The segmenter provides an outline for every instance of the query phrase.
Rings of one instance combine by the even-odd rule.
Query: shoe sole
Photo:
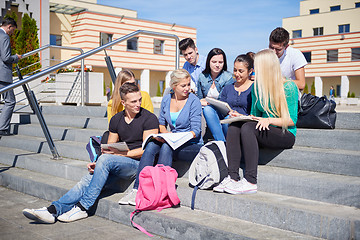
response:
[[[253,194],[257,193],[257,190],[240,191],[235,191],[230,189],[226,189],[225,187],[224,191],[227,193],[232,194]]]
[[[223,193],[224,192],[224,188],[222,189],[217,189],[213,188],[213,192]]]
[[[53,222],[46,221],[41,219],[38,215],[25,211],[23,211],[23,215],[29,219],[40,223],[51,224],[55,223],[55,221]]]
[[[88,216],[84,217],[83,217],[73,220],[63,219],[63,220],[58,218],[58,221],[66,223],[68,223],[76,221],[87,218]]]

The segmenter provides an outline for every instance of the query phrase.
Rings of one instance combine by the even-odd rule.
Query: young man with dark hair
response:
[[[269,48],[274,50],[280,61],[281,69],[283,76],[287,78],[292,79],[297,86],[298,86],[299,90],[303,90],[305,86],[305,72],[304,67],[308,64],[304,56],[300,50],[293,48],[289,46],[289,34],[287,30],[281,27],[278,27],[271,32],[269,39]]]
[[[190,74],[192,79],[191,88],[196,90],[197,82],[198,82],[198,78],[200,74],[205,68],[206,62],[206,58],[198,53],[198,50],[194,42],[191,38],[185,38],[179,42],[179,48],[186,61],[183,66],[183,69],[187,70]]]
[[[55,223],[56,216],[59,221],[66,222],[70,222],[82,219],[88,217],[88,211],[95,202],[108,179],[111,175],[125,179],[134,178],[136,175],[140,159],[143,153],[142,147],[142,143],[149,134],[158,133],[159,122],[154,114],[140,107],[141,103],[141,94],[139,89],[134,83],[124,83],[120,89],[120,93],[124,110],[113,116],[109,125],[109,134],[108,143],[124,142],[128,145],[129,151],[122,151],[112,148],[109,150],[102,149],[103,153],[96,162],[90,163],[87,165],[89,173],[82,178],[80,182],[76,185],[58,200],[53,202],[49,207],[45,207],[38,209],[24,209],[23,214],[28,218],[35,221],[43,223]]]
[[[11,18],[5,18],[2,22],[0,29],[0,89],[12,84],[13,81],[12,76],[12,64],[17,62],[23,57],[19,54],[11,55],[10,35],[14,33],[14,32],[17,27],[16,21]],[[2,94],[5,103],[2,109],[0,116],[0,136],[6,135],[10,135],[10,122],[11,118],[16,101],[13,89]]]

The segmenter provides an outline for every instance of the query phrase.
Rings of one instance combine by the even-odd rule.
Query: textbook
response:
[[[244,115],[239,115],[241,116],[227,118],[227,119],[220,120],[220,123],[223,124],[227,124],[238,121],[257,121],[255,120],[250,116]]]
[[[144,150],[148,142],[150,142],[152,138],[158,137],[164,139],[170,146],[173,150],[175,150],[193,138],[193,134],[190,132],[181,132],[177,133],[166,133],[154,134],[150,134],[145,140],[142,145],[142,147]]]
[[[120,151],[128,151],[129,149],[126,143],[127,142],[117,142],[117,143],[101,144],[101,148],[108,150],[109,150],[109,147],[114,148]]]
[[[213,98],[206,97],[205,100],[210,104],[216,108],[220,113],[224,115],[228,115],[229,111],[231,111],[232,110],[228,103],[226,102],[221,101]]]

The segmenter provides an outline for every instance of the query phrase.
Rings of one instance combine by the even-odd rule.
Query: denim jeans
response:
[[[84,208],[88,210],[94,204],[106,182],[112,177],[117,176],[115,177],[126,179],[130,178],[135,177],[136,172],[139,165],[139,161],[131,158],[109,154],[104,154],[97,160],[95,169],[93,174],[87,174],[70,190],[57,201],[55,201],[52,203],[55,207],[57,211],[57,216],[58,216],[70,210],[73,206],[79,202]]]
[[[162,164],[166,166],[172,166],[173,158],[180,161],[192,161],[199,152],[202,145],[201,143],[193,143],[189,142],[174,150],[166,143],[162,143],[154,140],[149,142],[146,147],[144,152],[141,158],[136,178],[134,185],[134,189],[138,189],[139,183],[139,175],[142,169],[147,166],[153,166],[155,162],[155,158],[158,153],[158,159],[157,164]]]
[[[212,133],[214,140],[218,141],[222,141],[226,142],[226,136],[228,128],[228,124],[222,124],[221,125],[220,120],[224,119],[225,117],[212,106],[208,105],[203,108],[203,114],[206,121],[206,123]]]

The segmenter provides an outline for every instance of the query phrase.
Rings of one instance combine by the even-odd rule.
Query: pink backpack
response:
[[[133,222],[133,217],[137,215],[140,211],[149,210],[156,210],[160,211],[165,208],[167,208],[178,205],[180,202],[175,187],[175,183],[178,176],[177,171],[169,166],[164,166],[163,164],[159,164],[154,167],[152,166],[147,166],[140,172],[139,179],[139,186],[135,201],[136,203],[136,210],[132,212],[130,217],[132,225],[149,236],[153,236],[143,228],[139,225]]]

